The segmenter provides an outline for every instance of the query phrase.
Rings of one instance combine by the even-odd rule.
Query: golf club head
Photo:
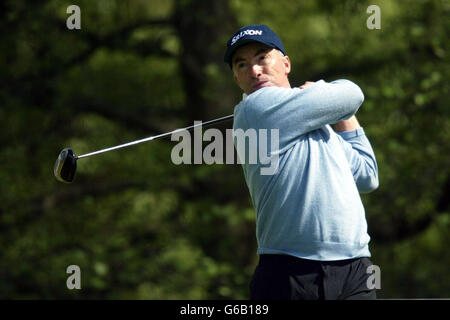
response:
[[[61,182],[67,183],[71,183],[74,179],[75,174],[77,165],[76,162],[76,156],[71,148],[64,148],[60,153],[55,163],[54,168],[54,174],[57,180]]]

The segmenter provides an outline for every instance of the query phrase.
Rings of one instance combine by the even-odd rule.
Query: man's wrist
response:
[[[356,120],[356,116],[353,116],[347,120],[342,120],[338,122],[333,125],[332,126],[334,130],[334,131],[338,132],[349,131],[357,129],[361,127],[357,119]]]

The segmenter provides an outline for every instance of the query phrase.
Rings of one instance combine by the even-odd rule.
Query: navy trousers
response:
[[[319,261],[303,259],[287,255],[264,254],[266,255],[261,255],[250,284],[250,292],[252,300],[333,300],[356,299],[363,300],[376,299],[376,289],[368,284],[368,279],[371,274],[367,272],[367,269],[372,263],[369,258],[359,258],[336,261]]]

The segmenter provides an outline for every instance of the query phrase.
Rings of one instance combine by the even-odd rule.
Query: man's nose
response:
[[[256,64],[253,64],[251,68],[252,74],[253,76],[257,77],[261,75],[262,71],[262,67],[259,65],[255,63]]]

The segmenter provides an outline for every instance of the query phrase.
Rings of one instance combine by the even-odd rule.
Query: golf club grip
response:
[[[197,127],[202,126],[202,127],[207,126],[228,120],[232,119],[235,115],[230,115],[224,117],[192,125],[184,128],[173,130],[173,131],[154,136],[149,137],[134,141],[133,141],[112,147],[108,148],[77,156],[75,156],[75,159],[80,159],[99,154],[127,147],[160,138],[170,135],[177,132],[184,131],[188,131]]]

